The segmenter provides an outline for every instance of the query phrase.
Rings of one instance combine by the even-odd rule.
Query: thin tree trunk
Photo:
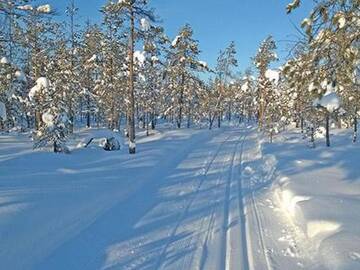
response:
[[[87,128],[90,128],[91,126],[91,121],[90,106],[90,96],[88,93],[87,98]]]
[[[187,119],[188,117],[187,122],[187,128],[190,128],[191,124],[191,107],[189,103],[188,115]]]
[[[146,113],[146,117],[145,115],[146,119],[146,136],[149,136],[149,113]]]
[[[155,113],[151,113],[151,129],[154,130],[156,126]]]
[[[301,116],[300,122],[301,132],[303,135],[304,131],[304,118]]]
[[[312,144],[312,146],[310,147],[315,148],[315,131],[314,127],[311,127],[311,139],[310,141]]]
[[[326,146],[329,147],[330,147],[330,115],[327,111],[326,116]]]
[[[39,110],[35,110],[35,126],[36,130],[39,130],[41,126],[42,119],[41,118],[41,114]]]
[[[354,144],[357,140],[358,122],[357,117],[355,114],[353,121],[353,142]]]
[[[129,153],[131,154],[135,154],[136,152],[135,135],[135,108],[134,85],[134,54],[135,32],[135,24],[134,11],[132,5],[130,8],[130,30],[129,53],[129,58],[130,62],[129,67],[129,97],[130,105],[129,103],[128,122],[129,144]]]
[[[185,76],[183,72],[181,82],[181,90],[179,102],[179,112],[177,122],[177,127],[180,128],[181,128],[182,120],[183,102],[184,103],[183,99],[184,93]]]

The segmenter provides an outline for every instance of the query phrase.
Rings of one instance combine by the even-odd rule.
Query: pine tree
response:
[[[172,90],[171,96],[172,102],[176,103],[173,108],[176,113],[176,124],[178,128],[181,128],[184,115],[184,111],[187,104],[191,103],[193,89],[188,84],[193,76],[193,72],[207,70],[207,64],[197,59],[200,52],[198,45],[198,41],[193,38],[193,31],[190,25],[188,24],[181,28],[179,33],[173,41],[167,56],[168,66],[167,70],[168,76],[168,85],[171,92]]]
[[[231,42],[229,46],[223,51],[221,51],[217,60],[216,72],[217,76],[217,80],[216,87],[217,85],[218,102],[216,107],[218,119],[218,127],[220,128],[223,115],[224,112],[227,108],[228,114],[228,119],[231,120],[231,116],[232,104],[233,100],[232,99],[231,87],[229,87],[230,80],[232,79],[233,73],[233,68],[237,67],[236,52],[235,43]]]
[[[267,37],[261,44],[259,48],[258,52],[254,59],[255,66],[258,70],[258,78],[257,82],[258,94],[258,101],[259,107],[258,118],[259,128],[263,127],[265,119],[265,112],[266,108],[267,100],[266,100],[269,89],[271,87],[271,83],[266,77],[266,73],[269,68],[270,62],[277,60],[277,56],[275,52],[276,46],[275,42],[271,36]]]
[[[120,15],[122,15],[123,20],[128,23],[128,31],[127,35],[128,41],[128,57],[129,61],[128,66],[128,92],[127,117],[127,121],[129,140],[129,153],[134,155],[136,151],[135,136],[135,84],[134,80],[135,76],[134,56],[137,33],[136,22],[140,23],[142,19],[153,21],[154,17],[153,13],[147,6],[147,0],[123,0],[116,3],[110,2],[108,6],[116,13],[116,12]]]

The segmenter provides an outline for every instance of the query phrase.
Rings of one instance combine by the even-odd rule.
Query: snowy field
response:
[[[32,143],[27,135],[0,134],[0,269],[42,269],[46,270],[65,269],[205,269],[277,269],[282,270],[295,269],[360,269],[360,195],[359,144],[350,145],[349,133],[343,131],[334,136],[332,149],[319,145],[314,149],[308,148],[299,134],[285,132],[268,145],[253,127],[227,128],[219,130],[184,129],[172,131],[164,129],[146,137],[142,132],[138,136],[138,154],[129,156],[125,146],[121,151],[107,152],[98,147],[96,141],[86,149],[81,147],[92,135],[99,138],[108,134],[105,130],[83,130],[72,139],[70,155],[32,150]]]

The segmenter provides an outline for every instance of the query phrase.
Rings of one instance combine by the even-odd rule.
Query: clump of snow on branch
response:
[[[270,81],[276,84],[278,84],[280,77],[280,75],[279,71],[268,69],[265,74],[265,77]]]
[[[44,5],[42,5],[38,7],[37,7],[36,11],[37,9],[37,12],[44,13],[50,13],[51,11],[51,6],[48,4]]]
[[[52,127],[54,124],[54,115],[50,112],[49,111],[42,114],[42,120],[45,124],[48,127]]]
[[[25,82],[25,83],[27,82],[26,75],[24,74],[25,73],[19,70],[18,69],[15,73],[15,78],[16,76],[17,81],[21,82]]]
[[[30,91],[28,95],[29,95],[30,100],[33,100],[36,95],[40,92],[43,91],[47,91],[50,85],[50,83],[48,79],[44,77],[39,77],[41,78],[37,79],[36,84]]]
[[[151,26],[150,25],[149,21],[145,18],[143,18],[140,20],[141,28],[143,31],[149,31]]]
[[[178,43],[181,37],[179,34],[178,36],[176,36],[174,40],[173,40],[171,44],[173,47],[177,46]]]
[[[143,65],[145,62],[146,58],[145,54],[147,53],[144,51],[135,51],[134,54],[134,59],[139,65]]]
[[[0,61],[1,64],[9,64],[9,62],[7,58],[6,57],[2,57]]]
[[[320,106],[326,108],[327,111],[331,113],[335,111],[340,108],[340,99],[336,93],[337,92],[329,92],[329,91],[325,93],[323,97],[314,101],[314,106]]]
[[[17,9],[19,10],[28,11],[32,11],[33,9],[34,8],[30,5],[21,5],[23,6],[18,6]]]

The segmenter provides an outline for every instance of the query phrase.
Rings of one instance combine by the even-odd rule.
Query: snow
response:
[[[48,127],[52,127],[54,124],[54,115],[50,112],[46,112],[42,114],[42,120],[45,124]]]
[[[21,70],[17,70],[15,73],[15,75],[16,79],[20,82],[25,82],[25,83],[27,82],[26,75]]]
[[[2,121],[6,121],[7,120],[7,116],[6,107],[4,103],[2,102],[0,102],[0,117]]]
[[[153,62],[158,62],[159,60],[160,59],[156,56],[152,56],[151,59]]]
[[[300,134],[290,131],[276,137],[273,144],[265,143],[256,126],[227,127],[218,130],[196,129],[171,130],[161,127],[148,138],[143,131],[137,133],[137,155],[129,155],[126,146],[115,152],[106,152],[96,145],[101,138],[118,137],[125,141],[120,134],[103,129],[84,129],[76,132],[69,144],[72,155],[61,155],[33,150],[28,134],[22,135],[10,133],[0,134],[0,231],[1,266],[5,269],[168,269],[310,269],[314,270],[335,269],[359,269],[359,263],[360,181],[358,167],[360,145],[348,143],[349,132],[338,132],[332,148],[320,147],[314,149],[306,148]],[[84,149],[89,138],[97,138],[95,143]]]
[[[44,5],[38,6],[36,10],[38,11],[36,12],[43,13],[50,13],[51,11],[51,6],[48,4]]]
[[[17,6],[17,9],[25,11],[32,11],[33,9],[34,8],[30,5],[24,5],[20,6]]]
[[[359,144],[349,144],[351,134],[347,131],[333,130],[337,134],[333,138],[333,148],[319,146],[314,149],[306,148],[300,136],[293,131],[287,132],[272,145],[268,144],[264,146],[264,153],[275,155],[277,162],[277,175],[274,180],[273,189],[280,207],[278,212],[286,215],[285,219],[291,225],[288,229],[297,232],[293,237],[298,239],[296,243],[298,252],[307,256],[318,265],[317,269],[359,269],[360,261],[350,255],[359,254],[360,248],[358,244],[360,239],[360,230],[358,226],[360,219],[360,200],[360,175],[358,171],[358,165],[359,159],[357,154],[360,149]]]
[[[151,26],[150,23],[146,18],[143,18],[140,20],[141,28],[143,31],[149,31]]]
[[[146,52],[144,51],[139,51],[137,49],[134,53],[134,60],[140,65],[144,65],[146,58]]]
[[[32,100],[33,100],[38,93],[42,91],[47,91],[50,85],[50,83],[48,79],[44,77],[41,77],[37,79],[36,84],[30,91],[28,95],[31,101]]]
[[[0,63],[3,64],[9,64],[9,60],[5,57],[3,57],[0,59]]]
[[[199,65],[204,68],[208,68],[208,63],[204,61],[198,61]]]
[[[340,108],[340,99],[337,94],[336,92],[329,92],[329,91],[325,93],[324,96],[319,99],[317,99],[313,102],[314,106],[318,106],[318,105],[325,108],[331,113]]]
[[[171,44],[173,46],[171,47],[176,47],[181,37],[180,35],[179,35],[175,37]]]
[[[249,90],[249,82],[245,82],[241,87],[241,90],[245,92],[248,90]]]
[[[95,53],[92,57],[87,60],[87,62],[92,63],[90,62],[95,62],[97,60],[97,56]]]
[[[276,70],[274,70],[268,69],[265,74],[265,77],[272,82],[276,84],[278,84],[280,77],[280,72]]]

